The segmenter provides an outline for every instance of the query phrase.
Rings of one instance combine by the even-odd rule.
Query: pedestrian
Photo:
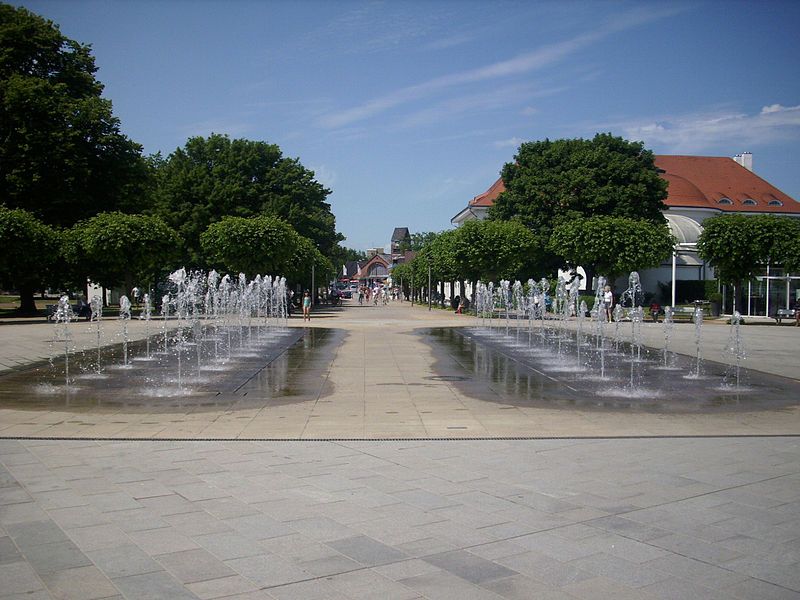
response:
[[[606,285],[604,289],[603,296],[603,302],[606,313],[606,321],[611,322],[612,317],[613,297],[613,293],[610,286]]]
[[[302,307],[303,309],[303,321],[310,321],[311,315],[310,317],[311,307],[311,300],[310,291],[306,290],[303,297]]]

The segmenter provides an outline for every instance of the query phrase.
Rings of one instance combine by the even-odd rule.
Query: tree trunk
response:
[[[30,284],[21,286],[20,291],[20,306],[18,310],[19,315],[32,316],[36,315],[37,311],[34,298],[35,294],[35,290],[33,284]]]

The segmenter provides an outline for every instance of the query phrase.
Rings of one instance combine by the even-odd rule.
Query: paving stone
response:
[[[235,532],[222,532],[196,536],[192,538],[194,542],[198,544],[223,561],[230,559],[257,555],[266,553],[264,547],[256,541]]]
[[[444,571],[434,572],[402,580],[398,582],[428,598],[435,598],[439,600],[489,600],[502,598],[486,589],[474,585],[450,573]]]
[[[43,574],[42,577],[49,591],[54,598],[61,600],[91,600],[119,596],[119,592],[111,582],[100,570],[93,566],[89,566],[72,569],[62,570],[52,573]]]
[[[69,538],[59,526],[51,520],[38,521],[10,524],[6,526],[8,533],[14,540],[18,547],[24,550],[29,547],[47,543],[69,542]]]
[[[510,569],[552,586],[559,587],[592,578],[593,574],[586,572],[571,564],[562,562],[548,556],[534,552],[525,553],[499,559],[495,561]]]
[[[11,563],[0,564],[0,582],[2,582],[2,593],[10,595],[13,594],[25,594],[44,589],[44,585],[29,563],[25,562],[9,562]]]
[[[385,577],[370,569],[364,569],[356,571],[333,576],[327,578],[335,589],[352,598],[378,598],[390,600],[411,600],[416,598],[421,594],[411,590],[406,586]]]
[[[249,592],[257,591],[258,589],[254,583],[238,575],[225,577],[187,584],[186,587],[193,593],[203,600],[209,600],[223,597],[227,598],[234,595]]]
[[[515,575],[510,577],[500,579],[481,583],[481,587],[502,597],[509,600],[574,600],[575,596],[570,595],[566,593],[559,588],[548,585],[522,575]]]
[[[616,600],[652,600],[652,595],[635,588],[623,585],[617,581],[610,580],[603,577],[596,577],[594,578],[566,585],[562,589],[569,594],[577,598],[584,600],[605,600],[609,598]]]
[[[496,563],[462,550],[458,550],[424,557],[423,560],[472,583],[478,583],[515,575],[516,572]]]
[[[188,590],[170,575],[164,572],[153,572],[112,579],[113,583],[123,594],[127,598],[134,598],[138,600],[197,600],[197,596]]]
[[[388,546],[366,536],[356,536],[327,542],[327,545],[341,553],[366,566],[375,566],[401,560],[408,558],[406,554],[394,548]]]
[[[205,550],[199,549],[190,550],[159,555],[157,559],[159,563],[182,583],[191,583],[231,576],[235,573],[221,561]]]
[[[169,528],[162,528],[158,529],[132,532],[128,534],[131,540],[152,556],[195,549],[199,546],[189,538],[179,534]]]
[[[226,565],[238,573],[262,587],[270,587],[283,585],[312,578],[311,574],[289,561],[273,554],[233,559],[225,561]]]
[[[90,551],[86,553],[95,565],[110,579],[153,572],[164,570],[162,566],[136,545],[130,544],[94,551]]]
[[[37,545],[25,549],[24,553],[27,560],[37,573],[41,574],[79,567],[90,566],[92,561],[71,541]]]
[[[289,535],[296,531],[288,526],[265,515],[258,514],[225,519],[224,523],[244,536],[255,540],[259,540]]]
[[[109,524],[107,525],[98,525],[67,530],[68,535],[77,546],[84,552],[130,544],[130,539],[119,527]]]

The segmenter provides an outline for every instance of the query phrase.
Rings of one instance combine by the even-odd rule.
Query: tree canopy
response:
[[[184,241],[185,259],[195,264],[202,263],[200,236],[213,223],[226,216],[246,217],[268,215],[282,219],[301,235],[310,239],[323,254],[330,254],[343,237],[335,231],[335,218],[326,199],[330,192],[314,179],[314,173],[302,166],[298,160],[283,157],[277,145],[243,139],[232,140],[226,136],[213,134],[207,138],[195,137],[189,139],[184,148],[176,149],[158,169],[158,188],[155,212],[179,232]]]
[[[162,269],[172,266],[177,256],[178,235],[158,217],[138,214],[125,214],[117,211],[99,214],[72,227],[64,236],[64,256],[73,269],[97,284],[108,288],[123,285],[128,294],[134,285],[147,282],[155,283],[154,279]]]
[[[670,255],[675,243],[667,225],[622,217],[597,216],[586,218],[578,218],[562,222],[554,228],[549,244],[549,250],[573,265],[581,265],[605,276],[610,280],[631,271],[656,267]]]
[[[250,218],[227,216],[211,224],[202,234],[200,240],[204,253],[215,263],[231,272],[243,272],[249,277],[253,277],[257,274],[268,275],[282,275],[287,267],[293,264],[294,258],[302,243],[298,234],[289,224],[277,218],[269,216],[258,216]]]
[[[34,314],[36,310],[33,293],[52,275],[52,271],[59,258],[59,235],[54,229],[43,223],[29,212],[19,209],[9,209],[0,205],[0,276],[0,284],[10,289],[15,288],[19,290],[21,299],[20,312],[26,314]]]
[[[725,282],[737,284],[751,279],[761,272],[768,263],[775,265],[779,264],[790,270],[800,268],[800,219],[771,215],[748,215],[734,214],[717,216],[704,220],[703,231],[698,240],[699,255],[713,267],[718,278]]]
[[[666,208],[667,184],[658,174],[654,161],[654,155],[639,142],[631,142],[604,132],[590,140],[582,139],[548,140],[522,143],[512,162],[505,164],[502,170],[502,177],[506,190],[497,199],[490,212],[490,218],[501,220],[517,220],[545,239],[559,222],[581,216],[609,216],[643,219],[658,223],[666,221],[661,212]]]
[[[56,25],[24,9],[0,3],[0,153],[0,196],[8,207],[26,209],[49,224],[68,225],[104,210],[129,210],[141,200],[148,183],[149,171],[147,162],[141,157],[141,148],[121,133],[118,120],[113,116],[111,102],[101,97],[103,87],[95,77],[96,67],[89,47],[64,37]]]

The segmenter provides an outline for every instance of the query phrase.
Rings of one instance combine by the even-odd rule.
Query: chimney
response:
[[[753,171],[753,158],[751,152],[745,152],[736,155],[733,159],[736,162],[750,171]]]

